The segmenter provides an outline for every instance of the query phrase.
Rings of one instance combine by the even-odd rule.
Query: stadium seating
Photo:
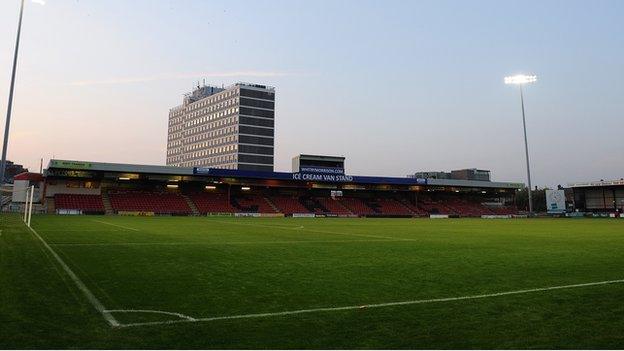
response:
[[[304,206],[308,211],[308,213],[323,214],[325,214],[330,213],[329,212],[326,207],[321,204],[316,198],[307,197],[303,196],[299,200]]]
[[[73,194],[54,194],[54,201],[56,209],[79,210],[84,212],[103,213],[104,211],[104,207],[101,195]]]
[[[199,214],[248,212],[265,213],[282,213],[286,215],[297,213],[313,213],[321,215],[354,216],[425,216],[431,214],[444,214],[467,217],[476,217],[484,215],[508,215],[517,214],[518,210],[513,206],[486,206],[477,199],[473,200],[451,196],[432,199],[427,194],[419,195],[417,204],[412,204],[406,197],[396,194],[388,198],[363,198],[348,196],[338,198],[279,194],[266,195],[251,192],[236,194],[230,199],[226,193],[212,192],[191,193],[186,198],[178,193],[159,191],[123,190],[108,190],[111,207],[114,212],[125,211],[152,212],[156,214],[190,215],[194,210],[190,207],[196,207]],[[86,213],[105,213],[105,208],[102,196],[95,195],[55,194],[55,208],[80,210]]]
[[[237,212],[237,209],[231,205],[227,194],[219,193],[201,193],[197,194],[192,194],[188,196],[197,208],[200,214],[217,213],[233,213]]]
[[[518,209],[514,206],[504,206],[500,207],[488,207],[490,211],[497,215],[514,215],[518,214]]]
[[[371,215],[377,213],[373,209],[366,204],[362,199],[350,197],[343,197],[339,199],[340,203],[349,209],[352,213],[360,216]]]
[[[269,200],[279,209],[281,213],[287,214],[300,213],[310,213],[311,211],[309,210],[295,197],[283,195],[276,195],[269,197]]]
[[[109,195],[112,208],[116,211],[127,211],[150,212],[157,214],[170,214],[187,215],[192,213],[192,212],[185,200],[181,195],[174,193],[139,191],[114,191],[110,190]]]
[[[495,213],[491,212],[488,208],[477,202],[471,202],[466,200],[460,199],[447,199],[444,203],[447,207],[451,209],[455,214],[466,217],[475,217],[485,215],[491,215]]]
[[[332,214],[341,216],[354,215],[349,210],[342,205],[336,200],[332,198],[320,197],[312,199],[315,200],[322,206],[326,209],[326,214]]]
[[[418,202],[418,206],[424,211],[429,214],[439,214],[458,215],[457,213],[448,207],[442,202],[440,201],[423,200]]]
[[[269,203],[263,196],[256,194],[241,194],[236,196],[232,200],[232,204],[237,208],[237,212],[265,213],[278,213]]]
[[[415,205],[411,204],[408,200],[404,199],[400,199],[399,202],[410,210],[414,215],[421,216],[427,216],[429,213],[423,209]]]
[[[378,199],[373,201],[368,205],[377,210],[377,213],[384,215],[395,215],[410,216],[414,214],[411,210],[396,200],[392,199]]]

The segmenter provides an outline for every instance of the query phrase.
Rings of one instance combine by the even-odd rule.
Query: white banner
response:
[[[262,215],[259,213],[234,213],[235,217],[259,217]]]
[[[564,190],[545,190],[546,203],[547,213],[562,213],[566,211],[565,199],[565,195]]]
[[[445,219],[449,218],[449,215],[439,214],[432,214],[431,213],[430,218],[435,219]]]

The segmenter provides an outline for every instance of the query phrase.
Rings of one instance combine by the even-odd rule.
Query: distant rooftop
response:
[[[568,186],[573,188],[578,187],[595,187],[616,186],[624,186],[624,178],[617,180],[601,180],[599,181],[585,182],[569,183]]]
[[[257,88],[269,90],[274,91],[275,89],[275,87],[271,86],[258,84],[243,82],[238,82],[233,85],[229,87],[225,88],[228,89],[234,86],[244,86]]]
[[[341,156],[321,155],[301,154],[294,157],[292,158],[296,158],[310,160],[330,160],[335,161],[333,160],[344,161],[345,159],[346,158]]]
[[[265,85],[252,83],[242,82],[238,82],[228,86],[221,86],[221,87],[209,85],[197,85],[191,92],[184,94],[184,99],[185,103],[192,103],[200,100],[205,98],[236,87],[245,87],[261,89],[272,91],[276,91],[274,87]]]

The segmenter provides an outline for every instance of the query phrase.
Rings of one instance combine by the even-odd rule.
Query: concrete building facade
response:
[[[199,86],[191,92],[185,95],[182,104],[170,109],[169,116],[166,164],[170,166],[187,167],[203,167],[245,170],[274,171],[274,149],[275,89],[264,85],[244,83],[238,83],[229,87],[223,88],[208,86]]]

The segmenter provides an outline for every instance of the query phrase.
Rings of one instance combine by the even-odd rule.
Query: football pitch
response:
[[[32,233],[16,216],[2,214],[0,229],[0,348],[435,348],[624,348],[624,219],[525,219],[503,220],[463,219],[381,219],[75,216],[34,216]]]

